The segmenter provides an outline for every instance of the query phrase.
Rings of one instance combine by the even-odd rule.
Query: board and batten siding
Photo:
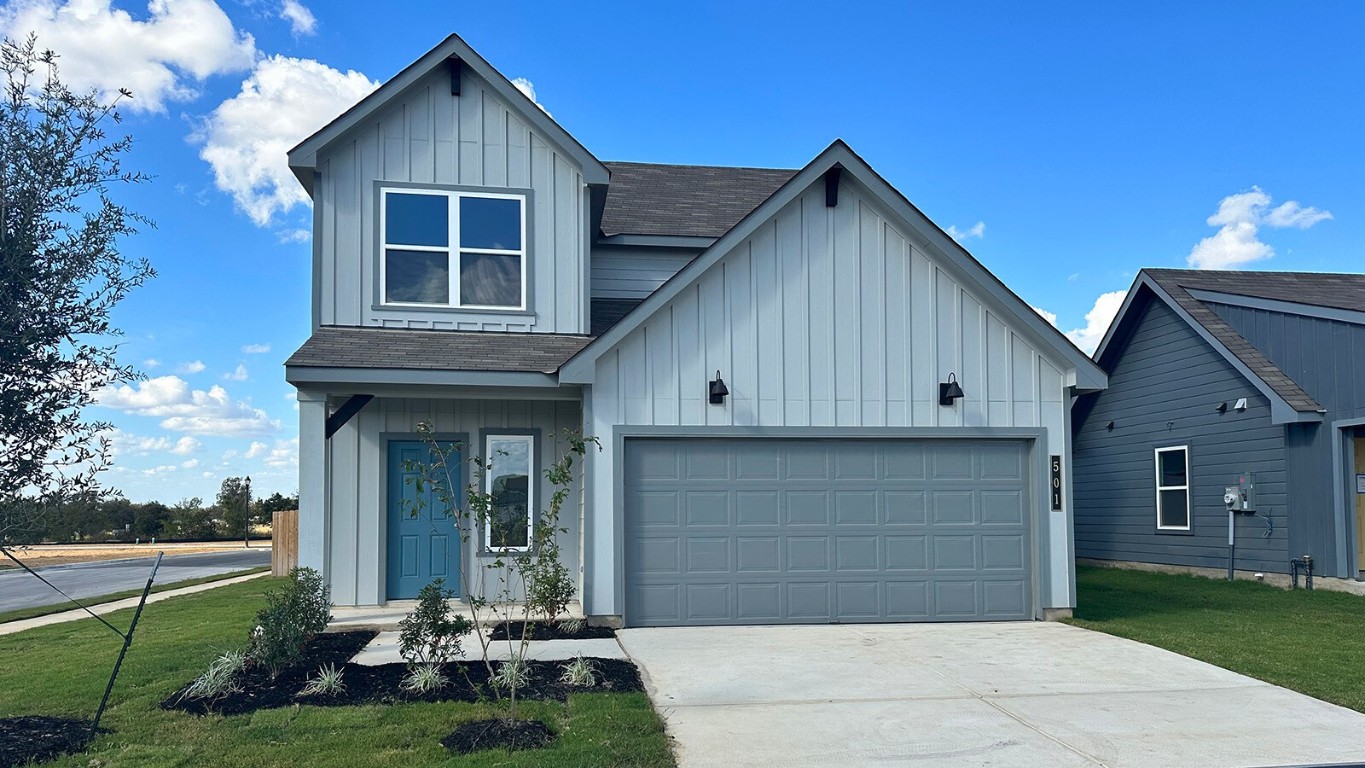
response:
[[[597,299],[644,299],[696,257],[701,251],[689,249],[607,246],[596,246],[591,252],[591,297]]]
[[[419,423],[429,422],[438,434],[466,434],[464,484],[471,478],[468,458],[481,455],[480,429],[539,429],[540,454],[533,470],[541,477],[540,500],[548,499],[553,490],[542,472],[561,457],[563,447],[555,439],[565,429],[581,429],[580,405],[576,401],[456,400],[377,397],[329,440],[326,503],[327,518],[325,571],[337,605],[372,605],[385,603],[387,482],[386,476],[387,439],[415,439]],[[561,534],[562,562],[577,578],[579,573],[580,494],[575,489],[561,512],[561,525],[569,531]],[[484,559],[477,557],[477,540],[464,543],[461,560],[466,578],[478,580]],[[491,572],[487,584],[494,584]]]
[[[1075,546],[1078,557],[1199,567],[1226,568],[1228,514],[1222,496],[1243,472],[1254,472],[1260,515],[1237,517],[1237,569],[1276,572],[1287,571],[1289,533],[1304,511],[1289,507],[1284,426],[1272,424],[1268,400],[1162,301],[1152,298],[1125,342],[1105,391],[1092,396],[1074,442]],[[1192,531],[1156,531],[1155,448],[1188,445]],[[1234,410],[1235,400],[1246,397],[1249,405],[1244,413]],[[1222,401],[1229,405],[1225,413],[1215,410]]]
[[[1334,467],[1333,440],[1341,439],[1331,422],[1365,419],[1365,326],[1349,322],[1258,308],[1207,302],[1209,307],[1280,368],[1326,409],[1322,423],[1295,424],[1288,428],[1288,455],[1291,487],[1296,511],[1295,525],[1291,527],[1289,547],[1294,556],[1313,555],[1319,573],[1347,578],[1350,558],[1346,551],[1354,544],[1343,516],[1353,513],[1353,503],[1346,510],[1338,509],[1335,491],[1337,482],[1354,486],[1352,474],[1344,467]]]
[[[875,204],[867,191],[844,180],[836,207],[826,207],[822,183],[794,200],[599,359],[589,402],[590,427],[609,450],[616,426],[749,427],[1029,427],[1046,429],[1046,452],[1067,455],[1069,438],[1063,370],[947,271]],[[1043,607],[1071,606],[1068,534],[1064,510],[1042,516],[1044,547],[1053,554],[1038,577],[1049,582]],[[593,613],[619,613],[621,606],[612,590],[611,562],[595,557],[589,563]],[[595,460],[591,483],[595,508],[606,509],[614,488],[610,455]],[[611,520],[598,517],[591,528],[589,552],[611,551],[616,542]],[[938,384],[954,371],[967,396],[953,407],[938,406]],[[707,384],[719,370],[731,393],[723,407],[707,403]]]
[[[574,160],[537,132],[480,79],[464,67],[460,96],[451,95],[445,68],[415,83],[387,110],[367,124],[358,126],[319,153],[315,233],[320,249],[320,323],[324,325],[362,325],[395,328],[588,333],[586,193],[582,172]],[[376,247],[378,220],[375,181],[532,190],[528,208],[530,312],[502,312],[378,308]]]

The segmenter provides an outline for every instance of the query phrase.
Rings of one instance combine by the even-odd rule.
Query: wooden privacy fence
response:
[[[272,518],[272,563],[271,572],[272,576],[285,576],[298,565],[298,510],[287,510],[274,512]]]

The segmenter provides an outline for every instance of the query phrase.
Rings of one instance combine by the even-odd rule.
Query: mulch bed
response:
[[[13,768],[33,762],[44,762],[65,754],[83,752],[91,739],[91,721],[65,718],[41,716],[22,716],[0,719],[0,768]]]
[[[310,645],[302,662],[283,671],[273,682],[263,670],[250,670],[243,679],[240,692],[213,699],[193,699],[182,696],[184,688],[162,701],[161,708],[200,714],[211,713],[229,715],[296,704],[326,706],[451,701],[475,702],[494,698],[482,660],[466,660],[445,664],[442,671],[449,682],[441,689],[423,695],[402,690],[401,684],[408,671],[407,664],[397,663],[373,666],[355,664],[346,662],[375,636],[371,631],[320,634]],[[519,698],[563,701],[574,692],[634,692],[644,690],[638,669],[628,660],[591,658],[598,680],[592,688],[567,686],[559,681],[565,661],[527,661],[531,681],[517,693]],[[331,662],[343,670],[344,691],[337,694],[304,696],[299,693],[320,666]]]
[[[535,640],[582,639],[607,639],[615,637],[615,631],[606,627],[595,627],[584,624],[577,632],[567,633],[562,622],[531,621],[530,639]],[[514,621],[495,624],[490,634],[490,640],[508,640],[509,628],[512,640],[521,640],[524,622]]]
[[[493,719],[464,723],[440,742],[447,750],[461,755],[494,748],[502,748],[510,750],[529,749],[544,747],[553,741],[555,737],[546,724],[532,720],[520,720],[512,722],[501,719]]]

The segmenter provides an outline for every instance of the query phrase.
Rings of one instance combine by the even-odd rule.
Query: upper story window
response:
[[[380,231],[380,294],[384,305],[428,306],[475,309],[526,309],[526,199],[523,195],[457,191],[383,188],[381,192]]]
[[[1190,490],[1187,446],[1174,446],[1155,449],[1157,520],[1157,530],[1171,530],[1186,531],[1191,530]]]

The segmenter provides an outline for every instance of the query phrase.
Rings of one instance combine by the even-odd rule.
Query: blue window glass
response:
[[[475,197],[461,197],[460,202],[460,246],[464,248],[481,248],[507,250],[521,250],[521,201],[514,199]]]
[[[460,287],[462,304],[469,305],[507,307],[520,307],[522,302],[521,271],[521,257],[516,255],[462,253],[461,258]]]
[[[385,243],[393,245],[409,245],[443,247],[449,246],[449,198],[443,195],[416,194],[388,192],[386,196],[386,222]]]
[[[445,253],[388,249],[385,253],[385,302],[433,304],[449,304],[449,256]]]

